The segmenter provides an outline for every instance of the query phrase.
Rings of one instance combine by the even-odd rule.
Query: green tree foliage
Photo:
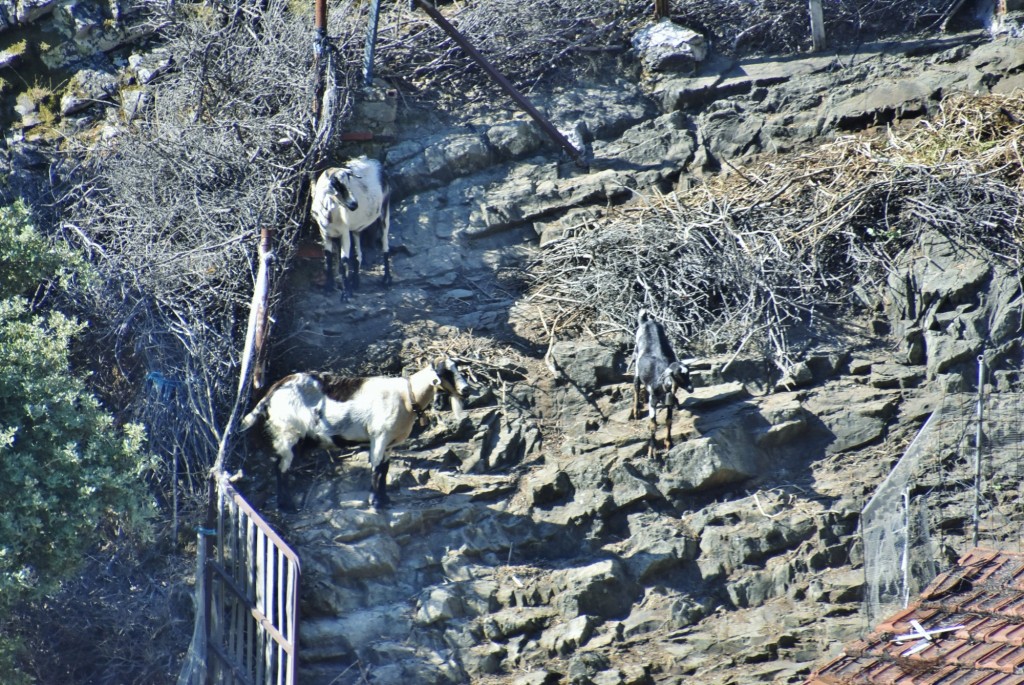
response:
[[[142,474],[149,466],[142,428],[136,425],[116,426],[113,417],[102,408],[70,361],[71,343],[86,325],[55,310],[45,311],[26,296],[42,292],[82,272],[82,261],[64,247],[53,244],[34,230],[24,206],[0,207],[0,503],[0,617],[16,602],[36,600],[55,589],[75,569],[85,551],[125,533],[143,533],[150,507]],[[11,646],[0,639],[0,663]]]

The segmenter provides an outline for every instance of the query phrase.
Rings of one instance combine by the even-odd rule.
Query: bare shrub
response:
[[[754,2],[743,0],[689,0],[672,4],[678,20],[706,33],[718,51],[735,56],[754,54],[789,54],[808,50],[811,45],[809,12],[806,0],[765,0]],[[831,46],[851,46],[864,41],[906,34],[914,31],[935,30],[954,5],[947,0],[823,0],[823,13],[828,40]]]
[[[130,401],[136,417],[146,423],[154,448],[169,457],[175,449],[185,461],[186,473],[200,475],[217,449],[237,381],[238,363],[256,268],[256,249],[260,228],[276,229],[278,263],[285,263],[306,220],[308,175],[323,159],[336,153],[336,135],[349,109],[349,83],[357,69],[343,8],[335,12],[334,33],[326,54],[336,106],[318,130],[313,119],[313,37],[311,12],[278,0],[265,3],[223,2],[168,7],[162,35],[175,66],[146,87],[148,105],[133,118],[120,121],[115,133],[107,137],[69,139],[66,155],[77,163],[64,203],[64,233],[89,252],[101,271],[105,287],[91,303],[96,345],[114,350],[113,361],[137,394]]]
[[[641,17],[646,16],[648,3],[638,0],[594,0],[496,0],[487,2],[462,3],[444,8],[448,19],[475,47],[519,88],[527,91],[539,82],[559,75],[559,69],[583,66],[586,57],[595,53],[623,48]],[[503,97],[475,63],[471,61],[453,41],[421,11],[405,15],[395,15],[393,20],[382,24],[381,38],[382,74],[414,86],[427,97],[436,97],[453,105],[463,106],[470,102],[487,102]]]

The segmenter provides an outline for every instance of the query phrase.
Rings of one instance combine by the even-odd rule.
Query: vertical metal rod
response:
[[[373,69],[375,46],[377,36],[380,10],[380,0],[371,0],[370,12],[366,40],[364,58],[364,82],[366,86],[372,85],[373,77]]]
[[[321,119],[323,98],[325,84],[324,71],[325,67],[324,60],[324,53],[326,49],[327,5],[326,0],[314,0],[315,7],[314,16],[314,92],[312,105],[314,118],[314,125],[318,128]]]
[[[984,394],[986,369],[983,355],[978,355],[978,381],[977,418],[975,464],[975,490],[973,519],[974,517],[973,546],[979,545],[980,514],[981,504],[982,458],[984,399]]]
[[[910,490],[909,486],[903,490],[903,503],[905,515],[904,520],[905,539],[901,562],[902,582],[902,607],[906,609],[909,605],[910,593],[909,579],[910,571],[910,555],[911,535]]]
[[[172,450],[172,538],[174,546],[177,547],[178,543],[178,464],[179,466],[178,452],[179,446],[176,444]]]
[[[425,11],[473,60],[477,62],[498,86],[502,88],[541,128],[548,136],[567,152],[580,167],[586,166],[581,154],[533,105],[525,96],[518,91],[506,77],[502,74],[479,52],[469,42],[453,25],[449,23],[431,3],[426,0],[411,0],[414,4]]]

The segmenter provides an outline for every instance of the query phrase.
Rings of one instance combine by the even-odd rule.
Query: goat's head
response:
[[[436,375],[434,383],[436,389],[443,390],[451,395],[451,408],[458,418],[463,418],[463,400],[472,389],[471,385],[460,372],[455,361],[448,357],[444,358],[433,363],[432,367]]]
[[[459,370],[455,361],[448,357],[444,358],[434,363],[433,367],[441,387],[446,391],[455,396],[462,398],[471,390],[471,386]]]
[[[679,362],[674,362],[665,369],[657,380],[656,393],[664,402],[664,406],[679,406],[675,393],[678,388],[684,388],[688,393],[692,393],[694,389],[689,373],[688,367],[684,364]]]
[[[352,175],[348,169],[341,169],[334,173],[330,178],[330,186],[333,192],[345,207],[350,211],[355,211],[358,207],[358,202],[355,196],[351,191],[349,187],[350,179]]]
[[[673,385],[673,391],[678,388],[684,388],[688,393],[692,393],[694,389],[690,375],[688,366],[683,363],[677,361],[669,365],[668,372],[671,377]]]

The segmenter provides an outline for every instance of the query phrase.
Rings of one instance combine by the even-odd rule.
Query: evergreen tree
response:
[[[75,569],[87,549],[126,532],[143,532],[150,508],[142,475],[149,464],[142,428],[137,425],[116,426],[113,417],[102,407],[70,360],[71,343],[86,325],[53,309],[47,311],[38,302],[51,300],[40,296],[87,274],[83,261],[67,248],[50,242],[33,228],[24,205],[0,207],[0,503],[0,617],[15,603],[37,600],[56,589]],[[0,633],[0,670],[5,671],[13,646]]]

